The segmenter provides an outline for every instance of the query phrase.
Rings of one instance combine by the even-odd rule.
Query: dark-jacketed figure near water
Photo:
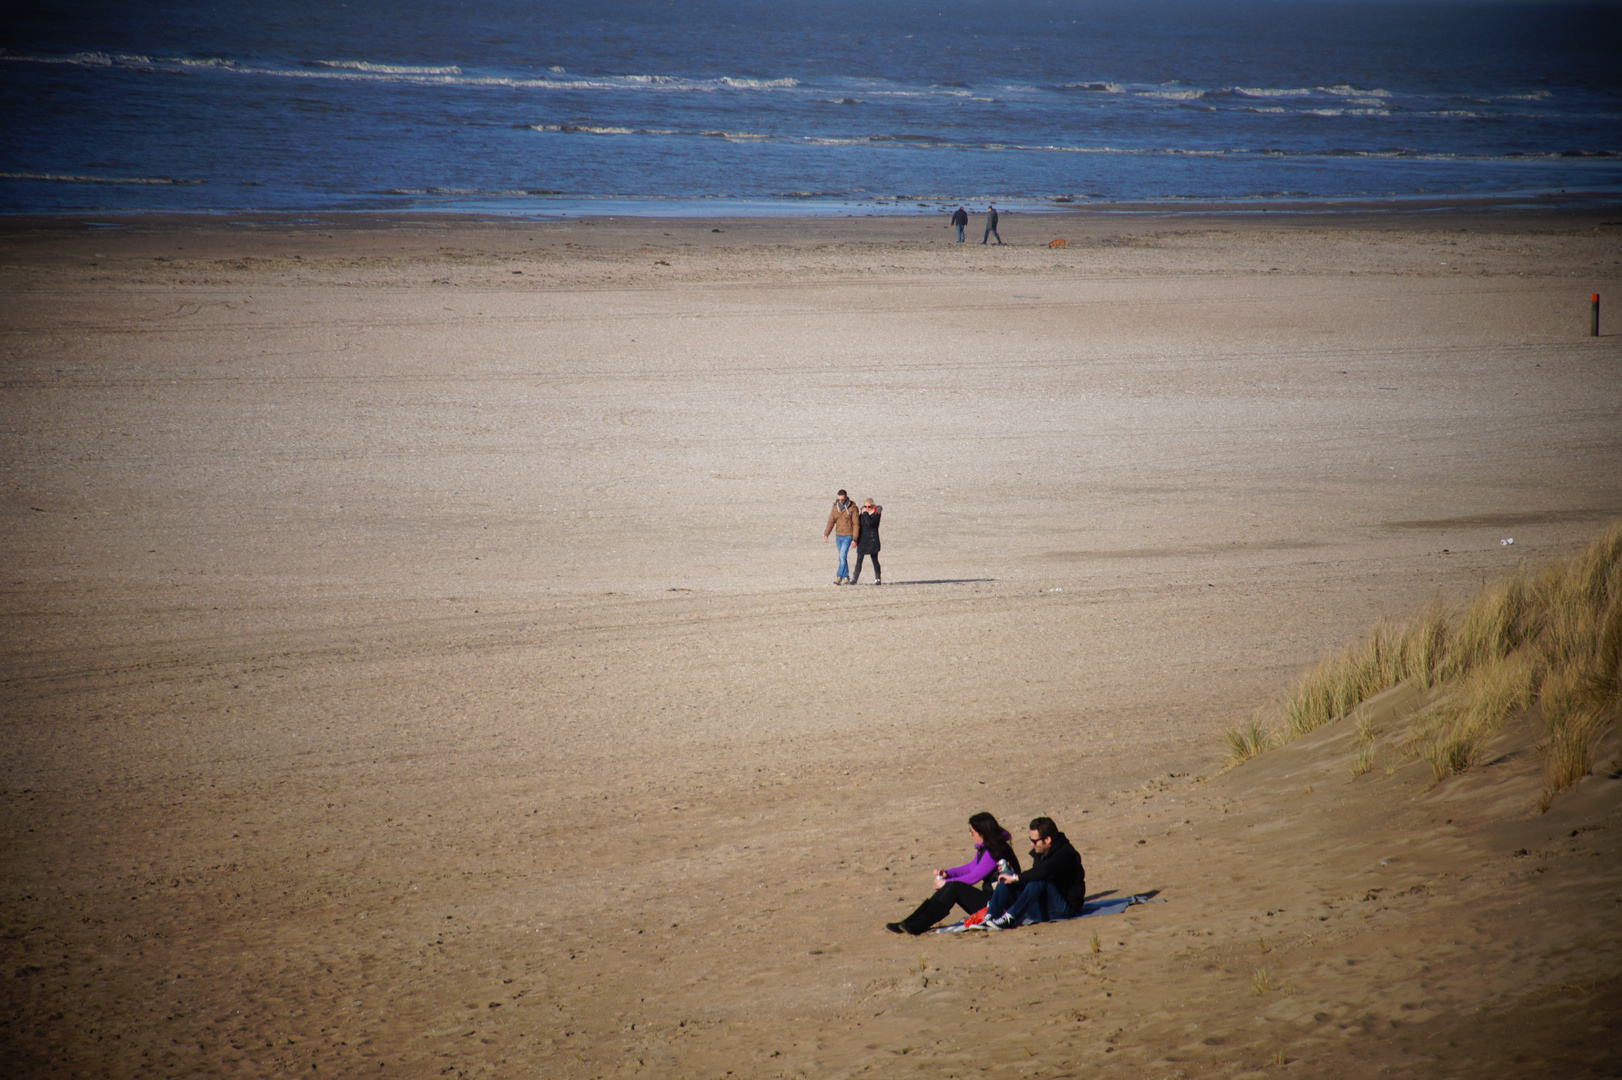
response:
[[[999,214],[994,205],[988,205],[985,230],[982,242],[983,246],[989,238],[995,236],[998,245],[1002,246],[1003,242],[998,231]]]

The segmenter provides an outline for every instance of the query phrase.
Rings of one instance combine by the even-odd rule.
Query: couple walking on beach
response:
[[[999,246],[1003,245],[998,229],[999,215],[994,205],[988,204],[985,233],[982,242],[983,246],[994,235]],[[960,206],[951,217],[951,225],[955,227],[957,232],[957,243],[963,243],[965,238],[964,231],[970,219],[965,207]]]
[[[828,542],[830,533],[834,536],[838,551],[836,585],[857,584],[864,560],[871,557],[874,573],[874,585],[882,585],[882,572],[878,557],[880,549],[879,529],[882,509],[869,497],[859,509],[842,488],[838,493],[828,518],[824,533],[824,543]],[[857,552],[856,570],[854,576],[849,572],[848,555],[853,543]]]
[[[1031,923],[1072,918],[1081,913],[1086,892],[1084,867],[1078,852],[1050,817],[1040,816],[1029,822],[1032,866],[1024,872],[1010,842],[1011,837],[987,811],[969,818],[970,835],[974,843],[974,858],[961,866],[934,870],[936,892],[903,921],[885,924],[892,933],[923,934],[958,906],[970,915],[964,923],[998,931]]]

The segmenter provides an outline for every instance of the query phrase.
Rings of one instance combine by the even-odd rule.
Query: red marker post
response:
[[[1596,337],[1600,336],[1599,324],[1600,310],[1600,297],[1598,293],[1591,294],[1591,305],[1590,336]]]

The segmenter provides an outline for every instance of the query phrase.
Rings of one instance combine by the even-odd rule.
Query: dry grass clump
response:
[[[1480,749],[1515,711],[1533,704],[1545,670],[1524,654],[1512,653],[1472,668],[1459,679],[1455,690],[1418,718],[1408,744],[1430,762],[1436,780],[1464,771],[1478,763]]]
[[[1514,576],[1483,589],[1466,610],[1439,672],[1442,681],[1458,679],[1475,667],[1501,659],[1520,645],[1525,635],[1530,599],[1528,585],[1522,573],[1517,572]]]
[[[1357,750],[1350,768],[1351,774],[1354,778],[1365,774],[1373,769],[1372,748],[1366,743],[1361,743]]]
[[[1276,738],[1263,724],[1258,714],[1244,724],[1232,724],[1223,732],[1230,765],[1237,765],[1270,749],[1276,744]]]
[[[1622,685],[1622,596],[1613,596],[1598,626],[1598,643],[1592,654],[1553,673],[1544,684],[1540,702],[1546,725],[1545,756],[1550,789],[1558,791],[1591,772],[1593,749],[1599,738],[1618,720]]]
[[[1406,681],[1425,689],[1442,688],[1430,705],[1415,716],[1403,748],[1429,762],[1437,780],[1477,765],[1483,745],[1517,711],[1537,709],[1545,724],[1544,752],[1551,793],[1563,789],[1591,771],[1596,744],[1622,715],[1622,523],[1607,529],[1583,552],[1533,573],[1522,569],[1482,590],[1454,622],[1436,599],[1399,627],[1382,623],[1352,647],[1319,663],[1304,675],[1282,707],[1277,738],[1260,716],[1227,732],[1229,756],[1233,764],[1342,717],[1371,696]],[[1361,728],[1354,777],[1370,770],[1372,733]]]
[[[1445,608],[1437,598],[1401,626],[1377,624],[1364,639],[1341,654],[1322,661],[1304,677],[1284,706],[1284,725],[1291,739],[1344,716],[1365,700],[1408,679],[1425,688],[1433,684],[1448,651],[1448,623]]]

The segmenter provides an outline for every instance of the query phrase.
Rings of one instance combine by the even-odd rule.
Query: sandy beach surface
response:
[[[1454,604],[1502,571],[1572,552],[1622,513],[1622,222],[1616,214],[1006,215],[1003,247],[953,244],[943,219],[485,221],[468,218],[111,218],[0,221],[0,550],[5,551],[0,646],[0,1070],[8,1076],[801,1077],[1622,1076],[1622,771],[1614,757],[1540,816],[1536,731],[1507,731],[1487,765],[1441,783],[1394,751],[1354,780],[1343,723],[1226,773],[1219,732],[1282,694],[1307,663],[1438,594]],[[1084,854],[1090,892],[1164,900],[1109,917],[995,933],[897,937],[884,930],[930,892],[929,870],[968,858],[967,817],[991,810],[1021,842],[1031,816],[1051,814]],[[836,488],[882,503],[884,587],[837,587],[823,523]],[[1600,338],[1588,337],[1589,296],[1607,301]]]

